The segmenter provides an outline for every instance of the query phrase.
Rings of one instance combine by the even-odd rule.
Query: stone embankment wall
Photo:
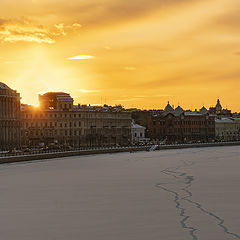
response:
[[[149,151],[150,147],[143,146],[143,147],[118,148],[100,149],[80,150],[74,151],[60,152],[48,153],[20,155],[21,156],[8,156],[0,157],[0,164],[8,163],[12,163],[28,161],[29,161],[58,158],[76,156],[86,155],[101,154],[113,153],[126,152],[147,151]],[[230,146],[240,146],[240,142],[223,142],[221,143],[211,143],[193,144],[189,144],[167,145],[159,145],[156,150],[182,149],[191,148],[211,147]]]

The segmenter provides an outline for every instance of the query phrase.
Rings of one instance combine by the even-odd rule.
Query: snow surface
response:
[[[225,240],[240,239],[240,147],[216,147],[208,148],[174,150],[150,152],[126,153],[73,157],[52,160],[4,165],[0,165],[0,239],[7,240],[162,240]]]

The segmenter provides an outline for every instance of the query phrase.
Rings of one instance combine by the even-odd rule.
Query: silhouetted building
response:
[[[73,99],[70,95],[70,94],[62,92],[49,92],[42,95],[39,95],[39,100],[40,106],[42,110],[68,110],[66,111],[73,109]]]
[[[99,146],[128,145],[131,141],[131,113],[120,107],[111,107],[107,106],[103,107],[97,107],[73,105],[73,100],[69,94],[60,92],[51,92],[39,96],[40,108],[35,108],[31,106],[26,106],[22,108],[23,129],[22,140],[23,144],[32,146],[47,145],[70,146],[74,147],[89,146]]]
[[[223,109],[219,99],[218,98],[217,103],[215,107],[211,107],[209,108],[209,112],[210,114],[214,114],[218,116],[230,116],[228,117],[232,116],[231,110],[225,109]]]
[[[158,110],[144,110],[134,109],[130,109],[128,110],[132,112],[132,118],[136,124],[138,124],[146,128],[145,133],[145,137],[147,138],[149,137],[148,130],[148,120],[150,116],[154,115],[158,115],[162,113],[164,111],[160,109]]]
[[[148,122],[148,131],[150,139],[173,143],[177,142],[179,143],[188,142],[205,141],[209,141],[215,139],[215,116],[208,114],[204,107],[199,111],[185,111],[179,106],[175,109],[168,103],[164,110],[161,114],[149,117]]]
[[[21,124],[20,119],[20,94],[13,90],[3,83],[0,82],[0,150],[10,150],[15,148],[19,148],[21,144],[20,141],[20,128]]]

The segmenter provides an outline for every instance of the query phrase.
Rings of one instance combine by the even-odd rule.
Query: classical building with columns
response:
[[[21,126],[20,115],[20,94],[16,92],[18,91],[13,90],[3,83],[0,82],[0,150],[11,150],[15,148],[20,148],[21,144],[20,139],[21,141],[20,130]]]

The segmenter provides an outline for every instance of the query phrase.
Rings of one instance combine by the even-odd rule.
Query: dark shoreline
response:
[[[13,163],[29,161],[40,160],[58,158],[76,156],[88,155],[103,154],[114,153],[127,152],[148,151],[149,151],[150,146],[142,146],[144,147],[139,147],[119,148],[97,149],[85,150],[81,150],[62,152],[45,153],[28,155],[12,156],[0,157],[0,164]],[[167,145],[159,145],[156,150],[156,151],[165,150],[177,149],[196,148],[211,147],[232,146],[240,146],[240,142],[223,142],[219,143],[207,143],[189,144]]]

